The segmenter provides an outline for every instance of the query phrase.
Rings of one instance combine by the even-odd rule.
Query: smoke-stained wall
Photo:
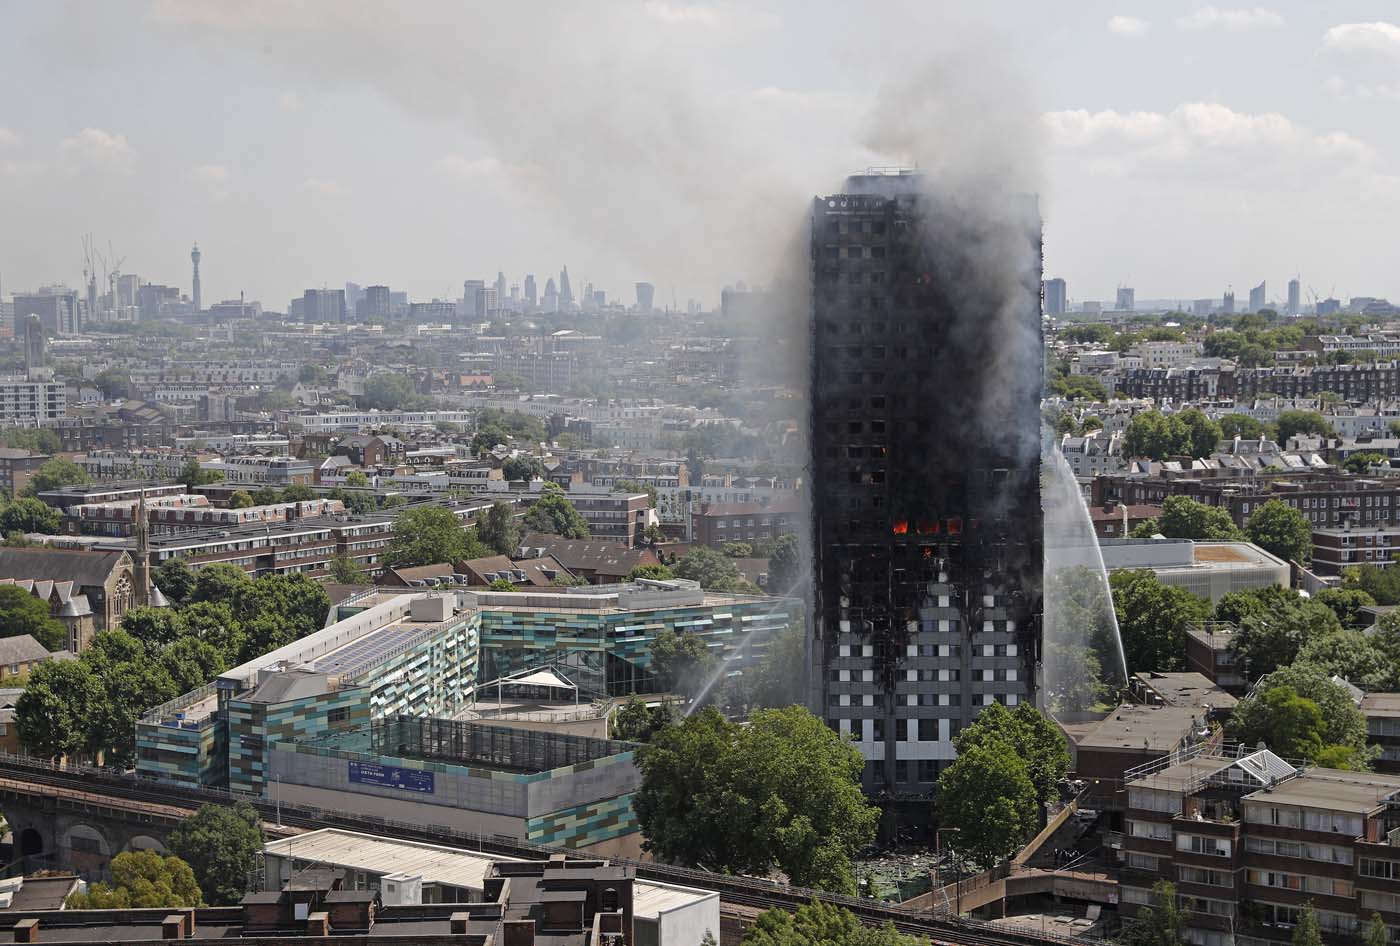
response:
[[[898,798],[927,798],[940,769],[953,757],[952,739],[991,699],[1013,705],[1033,699],[1040,612],[1041,546],[1039,402],[1043,372],[1040,318],[1040,223],[1035,199],[970,186],[948,191],[922,175],[903,173],[852,177],[842,193],[814,200],[811,237],[812,286],[811,463],[814,562],[813,709],[853,736],[867,760],[865,789]]]

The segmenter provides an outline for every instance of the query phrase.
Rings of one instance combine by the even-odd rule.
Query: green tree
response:
[[[1298,922],[1293,931],[1291,939],[1292,946],[1323,946],[1323,940],[1313,904],[1309,900],[1304,906]]]
[[[212,681],[228,667],[227,661],[221,650],[213,644],[194,637],[183,637],[159,653],[159,663],[170,677],[177,693],[186,693]]]
[[[700,636],[689,632],[678,634],[669,627],[663,627],[654,638],[650,650],[650,669],[656,677],[659,688],[693,697],[698,694],[713,671],[717,659]]]
[[[139,643],[132,638],[132,643],[142,650],[140,656],[134,659],[117,661],[105,666],[98,664],[93,665],[102,686],[103,697],[96,721],[99,744],[107,753],[106,763],[129,768],[135,762],[135,726],[138,719],[148,710],[178,696],[179,691],[165,666],[149,658]],[[119,630],[96,635],[98,639],[125,634]]]
[[[1176,415],[1188,432],[1188,451],[1191,456],[1198,458],[1206,457],[1214,453],[1223,436],[1221,425],[1209,419],[1199,408],[1189,408]]]
[[[183,464],[178,479],[186,486],[187,490],[193,492],[196,487],[221,482],[224,478],[223,472],[204,469],[198,460],[191,458]]]
[[[371,485],[369,477],[363,472],[358,470],[352,470],[346,475],[345,482],[345,486],[353,488],[367,488]]]
[[[488,586],[488,591],[503,592],[512,592],[516,590],[515,586],[510,580],[502,578],[497,578],[490,582]]]
[[[37,499],[30,497],[24,497],[4,505],[0,512],[0,531],[7,533],[13,532],[30,533],[55,534],[61,531],[61,518],[57,510]]]
[[[1299,434],[1326,436],[1335,436],[1335,430],[1321,414],[1311,411],[1289,410],[1280,412],[1275,422],[1278,443],[1284,444],[1293,436]]]
[[[51,615],[47,604],[16,586],[12,585],[0,585],[0,638],[29,634],[51,652],[66,648],[68,635],[65,625]]]
[[[85,661],[45,661],[30,671],[28,682],[16,705],[15,720],[20,741],[29,752],[42,757],[53,758],[92,752],[95,746],[93,723],[103,699],[102,685]]]
[[[1363,592],[1371,596],[1375,603],[1381,605],[1391,605],[1400,604],[1400,570],[1392,567],[1381,568],[1368,563],[1346,569],[1343,574],[1343,589]]]
[[[282,501],[282,496],[281,491],[269,486],[264,486],[253,492],[252,497],[255,505],[259,506],[275,504]]]
[[[850,911],[838,905],[815,901],[791,911],[783,908],[773,908],[760,913],[745,934],[741,946],[861,946],[928,946],[928,940],[900,933],[890,924],[877,928],[868,928]]]
[[[285,503],[304,502],[313,500],[317,498],[315,491],[309,486],[305,484],[292,484],[281,491],[279,501]]]
[[[222,655],[226,664],[232,666],[239,662],[239,657],[244,651],[243,643],[245,635],[241,623],[234,617],[232,602],[211,602],[206,601],[187,604],[179,610],[179,616],[184,628],[184,635],[210,644]]]
[[[1298,650],[1296,663],[1316,666],[1330,676],[1338,676],[1369,692],[1390,692],[1397,686],[1397,667],[1381,644],[1372,637],[1359,630],[1352,629],[1313,637]]]
[[[642,743],[648,742],[660,730],[674,721],[675,717],[674,703],[668,702],[661,703],[654,707],[649,706],[634,693],[612,716],[612,738],[627,741]]]
[[[1278,670],[1269,675],[1266,682],[1237,704],[1231,715],[1229,730],[1232,737],[1244,744],[1253,745],[1260,741],[1269,742],[1272,721],[1265,699],[1267,693],[1276,688],[1285,688],[1315,704],[1321,713],[1320,740],[1324,747],[1339,746],[1368,758],[1366,721],[1345,688],[1332,682],[1327,674],[1315,666],[1296,665]]]
[[[190,866],[177,856],[160,854],[152,849],[120,852],[110,862],[108,868],[112,876],[112,884],[97,883],[90,886],[87,892],[72,895],[66,905],[68,909],[124,909],[193,907],[202,905],[202,896]]]
[[[1371,451],[1353,453],[1345,460],[1343,466],[1349,472],[1355,474],[1363,474],[1373,465],[1385,464],[1387,458],[1383,453]]]
[[[726,591],[737,590],[743,582],[743,578],[733,560],[716,550],[703,546],[694,546],[688,554],[673,565],[671,570],[675,577],[698,581],[703,589],[715,591]]]
[[[236,601],[239,593],[252,584],[252,580],[243,569],[229,563],[213,563],[201,567],[194,574],[194,585],[186,599],[191,602],[204,602],[232,604]]]
[[[1133,537],[1148,538],[1159,533],[1165,537],[1197,540],[1240,540],[1244,535],[1235,525],[1229,513],[1225,508],[1201,503],[1184,496],[1169,496],[1163,500],[1161,517],[1140,524],[1132,533]]]
[[[1023,761],[1036,792],[1038,803],[1043,806],[1058,795],[1058,784],[1067,775],[1070,763],[1067,740],[1051,720],[1029,703],[1022,703],[1013,712],[998,702],[984,708],[972,725],[962,730],[954,741],[959,754],[978,746],[1002,745]]]
[[[357,585],[369,583],[368,575],[346,555],[337,555],[332,560],[330,566],[330,576],[332,581],[339,584]]]
[[[1108,393],[1102,382],[1092,376],[1068,374],[1055,378],[1051,383],[1052,391],[1068,400],[1087,400],[1097,402],[1104,402],[1108,400]]]
[[[546,490],[526,512],[525,523],[530,529],[541,532],[556,534],[568,539],[579,539],[588,538],[590,534],[587,523],[569,500],[559,491]]]
[[[635,581],[639,579],[660,580],[668,580],[674,577],[670,569],[664,565],[652,563],[635,566],[626,577],[626,581]]]
[[[1263,438],[1272,439],[1273,431],[1264,423],[1246,415],[1238,414],[1223,415],[1219,420],[1222,438],[1226,440],[1232,440],[1237,436],[1245,440],[1257,440]]]
[[[1378,912],[1372,912],[1362,937],[1363,946],[1389,946],[1389,934],[1386,924]]]
[[[257,617],[273,617],[290,631],[295,639],[323,628],[330,606],[330,600],[323,585],[310,579],[301,573],[262,575],[248,585],[239,588],[234,599],[235,613],[240,620],[249,621]]]
[[[1161,584],[1149,569],[1116,571],[1109,578],[1126,662],[1130,673],[1142,671],[1176,671],[1184,668],[1185,639],[1187,627],[1208,619],[1210,611],[1208,602],[1183,589]]]
[[[1303,598],[1286,589],[1262,588],[1227,594],[1216,607],[1216,619],[1238,625],[1230,643],[1231,651],[1248,676],[1255,679],[1293,662],[1300,651],[1309,641],[1339,633],[1342,629],[1335,613],[1323,603]]]
[[[1311,524],[1301,511],[1293,508],[1280,500],[1274,499],[1259,506],[1246,522],[1245,531],[1250,541],[1285,561],[1295,561],[1304,565],[1311,560],[1312,554]]]
[[[638,754],[643,779],[634,801],[646,849],[661,859],[723,872],[765,875],[777,867],[795,884],[851,893],[855,892],[852,857],[873,839],[879,811],[867,803],[859,787],[864,760],[855,748],[805,709],[796,706],[756,712],[746,727],[728,722],[712,706],[660,731]]]
[[[992,740],[959,753],[957,759],[943,771],[938,780],[938,810],[941,825],[957,829],[956,851],[967,855],[981,867],[988,868],[1010,856],[1033,835],[1039,822],[1036,789],[1028,773],[1026,764],[1009,745],[999,740]]]
[[[503,502],[496,502],[482,515],[476,525],[476,531],[479,539],[485,546],[497,554],[514,557],[521,546],[522,531],[516,521],[514,509],[508,504]]]
[[[648,496],[649,508],[656,509],[659,494],[654,486],[643,484],[633,480],[624,479],[616,482],[613,487],[615,491],[621,491],[634,494],[639,493],[644,493]]]
[[[242,509],[249,508],[255,505],[253,497],[247,490],[239,489],[234,492],[230,497],[229,502],[229,508],[237,510]]]
[[[247,890],[249,873],[258,866],[264,842],[260,815],[249,803],[241,801],[232,806],[205,804],[194,814],[183,820],[169,835],[169,849],[189,864],[206,901],[212,905],[229,905],[238,903]]]
[[[1371,595],[1359,589],[1353,588],[1326,588],[1313,594],[1313,600],[1330,608],[1335,613],[1343,627],[1360,627],[1368,624],[1368,617],[1362,612],[1363,608],[1374,607],[1377,603]]]
[[[391,538],[383,558],[385,566],[396,568],[442,563],[454,563],[484,556],[487,552],[484,546],[463,528],[463,524],[452,511],[438,505],[404,510],[395,519]]]
[[[1125,456],[1164,460],[1171,456],[1188,454],[1192,447],[1191,432],[1178,415],[1166,416],[1157,411],[1144,411],[1134,416],[1124,435],[1123,448]]]
[[[1188,946],[1185,936],[1186,918],[1180,907],[1174,885],[1169,881],[1158,881],[1153,886],[1151,903],[1138,911],[1137,915],[1125,924],[1121,938],[1123,946]]]
[[[176,641],[187,633],[187,628],[179,612],[172,609],[148,607],[132,607],[123,615],[120,626],[122,630],[139,640],[152,652],[157,652]]]
[[[392,410],[408,409],[421,402],[413,388],[412,382],[403,374],[388,372],[378,372],[371,375],[365,382],[364,393],[359,399],[361,405],[367,409]]]
[[[1274,686],[1262,693],[1258,722],[1263,728],[1261,737],[1274,752],[1286,758],[1299,759],[1315,759],[1323,747],[1321,734],[1323,726],[1322,714],[1316,703],[1297,694],[1290,686]]]
[[[753,547],[749,543],[743,542],[726,542],[721,548],[721,552],[728,557],[735,558],[743,558],[752,557],[753,553]]]
[[[83,468],[72,461],[56,457],[42,464],[22,491],[21,496],[36,497],[41,492],[60,488],[66,486],[87,485],[92,482],[91,478]]]
[[[770,595],[790,595],[796,593],[799,585],[804,576],[801,551],[798,537],[793,534],[785,534],[777,540],[769,557],[767,590]]]

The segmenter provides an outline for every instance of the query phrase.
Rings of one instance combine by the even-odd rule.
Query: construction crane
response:
[[[125,257],[116,258],[112,245],[109,240],[108,257],[111,267],[108,275],[110,298],[110,310],[114,319],[118,308],[117,282],[120,275],[120,267],[124,263]]]
[[[83,271],[86,294],[87,312],[87,318],[92,319],[96,318],[97,292],[97,279],[95,258],[96,252],[92,233],[88,233],[82,236],[82,243],[84,255],[84,267]]]

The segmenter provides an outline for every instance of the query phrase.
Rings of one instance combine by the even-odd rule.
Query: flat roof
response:
[[[1269,791],[1260,790],[1245,796],[1244,801],[1264,804],[1287,805],[1359,814],[1365,814],[1380,805],[1390,796],[1400,792],[1400,776],[1394,776],[1329,769],[1311,769],[1296,777],[1282,782]]]
[[[1205,756],[1200,756],[1168,766],[1143,778],[1132,780],[1129,785],[1134,788],[1147,788],[1157,790],[1181,792],[1190,784],[1224,769],[1233,763],[1234,759]]]
[[[264,849],[266,854],[357,869],[377,874],[404,873],[421,876],[423,882],[451,885],[481,894],[488,869],[494,861],[521,861],[527,859],[467,851],[419,842],[351,832],[335,828],[326,828],[296,836],[267,842]],[[633,911],[635,916],[655,921],[662,913],[720,896],[717,892],[637,879],[634,886]]]
[[[1170,705],[1202,707],[1209,705],[1212,709],[1230,709],[1236,705],[1237,699],[1199,672],[1189,671],[1185,672],[1140,672],[1133,675]]]
[[[1116,709],[1089,734],[1078,743],[1079,748],[1121,749],[1169,753],[1191,732],[1194,723],[1198,727],[1202,724],[1200,707],[1164,706],[1141,706],[1125,704]]]
[[[1360,706],[1363,715],[1379,717],[1400,717],[1400,693],[1368,693],[1362,699]]]

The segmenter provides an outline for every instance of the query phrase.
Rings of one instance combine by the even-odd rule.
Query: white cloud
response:
[[[1102,173],[1191,179],[1203,186],[1223,182],[1239,188],[1267,188],[1288,181],[1314,183],[1313,177],[1371,171],[1377,155],[1368,144],[1343,132],[1314,132],[1277,113],[1243,113],[1219,103],[1185,103],[1167,112],[1138,111],[1134,112],[1071,110],[1048,112],[1041,117],[1053,146],[1065,152],[1075,152]]]
[[[299,93],[288,91],[280,94],[277,99],[277,105],[283,112],[294,113],[300,111],[302,103]]]
[[[646,16],[663,24],[721,34],[747,33],[773,28],[779,24],[779,18],[772,13],[725,3],[693,3],[680,0],[647,0],[643,6]]]
[[[1400,59],[1400,26],[1384,21],[1340,24],[1329,29],[1324,36],[1324,47],[1332,50],[1351,53],[1358,52],[1378,53]]]
[[[1146,33],[1151,25],[1147,21],[1129,16],[1113,16],[1107,23],[1108,30],[1116,34],[1128,36],[1137,36]]]
[[[1381,98],[1400,98],[1400,26],[1384,21],[1339,24],[1327,30],[1323,37],[1322,54],[1333,66],[1335,71],[1323,83],[1324,90],[1340,97]]]
[[[1233,30],[1244,30],[1278,28],[1286,25],[1283,16],[1275,10],[1260,6],[1245,8],[1222,8],[1211,5],[1207,5],[1178,20],[1178,26],[1187,29],[1200,29],[1221,28]]]
[[[193,168],[190,172],[190,179],[198,183],[215,184],[221,184],[226,183],[229,177],[229,172],[226,166],[214,164],[205,164]]]
[[[435,162],[437,169],[448,176],[463,180],[471,180],[494,176],[502,171],[502,163],[492,156],[470,159],[460,155],[453,154],[442,157]]]
[[[135,155],[125,136],[94,128],[85,128],[76,135],[62,141],[60,150],[63,156],[76,164],[92,168],[107,168],[120,171],[130,171]]]
[[[17,144],[19,140],[19,136],[10,129],[0,126],[0,147],[5,147]]]
[[[305,180],[302,185],[302,190],[324,196],[334,196],[344,193],[344,189],[341,184],[333,179],[310,177]]]

